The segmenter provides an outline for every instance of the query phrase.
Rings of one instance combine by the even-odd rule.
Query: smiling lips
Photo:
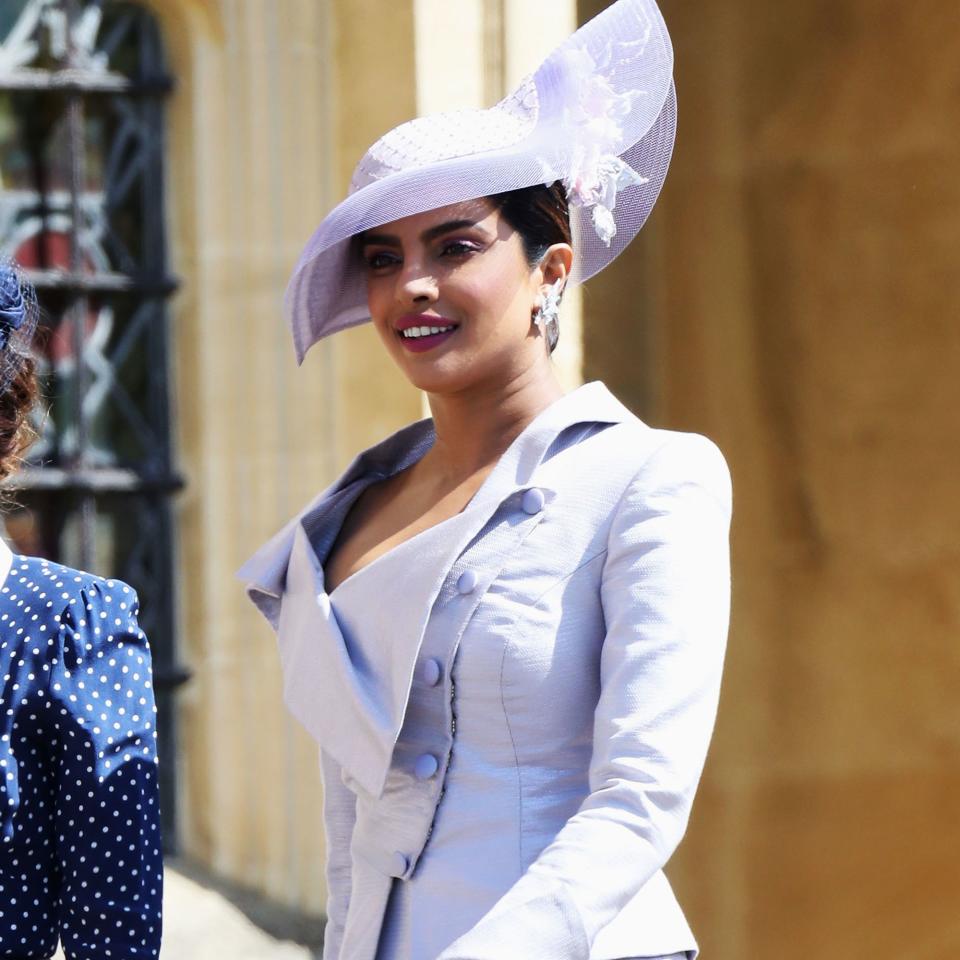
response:
[[[424,352],[432,349],[450,337],[459,326],[441,317],[424,314],[422,315],[408,315],[401,318],[396,327],[398,335],[404,347],[411,352]]]

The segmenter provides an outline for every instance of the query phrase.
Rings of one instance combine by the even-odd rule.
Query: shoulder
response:
[[[642,528],[649,534],[701,543],[704,537],[720,534],[721,539],[727,537],[732,511],[732,491],[730,475],[725,458],[715,443],[701,434],[653,429],[656,440],[651,451],[636,468],[622,492],[613,514],[611,536],[632,540],[636,529]]]
[[[56,623],[69,622],[78,623],[94,606],[107,617],[107,611],[115,611],[115,619],[135,619],[138,608],[138,600],[135,590],[123,581],[104,578],[94,574],[36,557],[15,555],[7,578],[0,590],[0,604],[29,614],[31,622]]]
[[[605,501],[616,501],[633,491],[653,490],[666,486],[694,483],[705,487],[724,500],[730,500],[730,475],[725,458],[716,444],[704,435],[650,427],[638,418],[632,416],[600,430],[589,431],[542,466],[542,476],[548,482],[553,481],[558,489],[576,489],[580,487],[597,492],[602,488]]]
[[[674,482],[701,484],[729,496],[730,473],[725,457],[714,441],[700,434],[659,429],[650,429],[653,439],[652,448],[649,454],[638,467],[635,478],[638,482],[659,484]]]
[[[655,427],[649,425],[635,415],[631,414],[599,435],[605,442],[607,457],[621,464],[634,476],[647,472],[654,474],[659,471],[688,471],[695,476],[703,472],[729,475],[725,459],[716,443],[702,434]]]
[[[3,592],[9,587],[13,591],[42,593],[56,604],[57,599],[68,602],[82,593],[93,592],[108,596],[112,594],[125,597],[129,602],[137,597],[132,587],[119,579],[108,579],[92,573],[57,563],[41,557],[15,555]]]
[[[37,676],[51,668],[57,678],[65,669],[77,667],[83,661],[103,658],[112,650],[122,650],[137,663],[146,663],[149,656],[147,641],[137,621],[138,603],[135,591],[128,584],[34,557],[14,555],[8,576],[0,588],[0,650],[10,646]]]

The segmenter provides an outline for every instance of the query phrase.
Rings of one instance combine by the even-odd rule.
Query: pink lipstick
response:
[[[416,353],[426,352],[433,349],[450,338],[456,331],[459,325],[439,316],[427,314],[409,314],[401,317],[395,325],[398,337],[406,350]]]

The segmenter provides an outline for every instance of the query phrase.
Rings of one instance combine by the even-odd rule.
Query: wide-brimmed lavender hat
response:
[[[598,273],[630,243],[649,216],[664,182],[673,147],[676,122],[672,44],[654,0],[619,0],[562,43],[515,91],[491,108],[443,113],[415,119],[396,127],[371,146],[355,169],[348,197],[327,215],[302,252],[285,293],[285,312],[293,334],[298,362],[320,338],[369,320],[365,271],[351,248],[351,237],[375,226],[446,205],[532,186],[563,181],[570,204],[575,256],[570,282],[581,282]]]

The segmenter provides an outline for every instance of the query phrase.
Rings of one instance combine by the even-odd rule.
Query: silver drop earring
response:
[[[543,296],[540,304],[533,316],[533,322],[546,338],[551,352],[555,347],[559,338],[559,310],[564,287],[564,280],[557,280],[547,291]]]

